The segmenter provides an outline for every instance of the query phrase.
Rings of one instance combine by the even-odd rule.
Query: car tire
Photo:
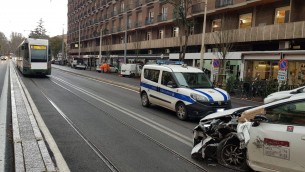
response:
[[[248,165],[247,166],[246,149],[242,150],[239,147],[239,141],[235,140],[229,140],[233,138],[229,138],[227,139],[223,139],[219,144],[217,148],[217,157],[218,163],[226,167],[237,171],[241,171],[245,172],[247,171],[251,171]]]
[[[150,105],[149,99],[147,94],[148,93],[144,92],[141,94],[141,98],[142,106],[145,107],[149,107]]]
[[[181,102],[179,102],[176,106],[176,114],[179,119],[184,121],[185,120],[188,118],[187,110],[185,104]]]

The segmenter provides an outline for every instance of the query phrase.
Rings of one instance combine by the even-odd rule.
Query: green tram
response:
[[[26,38],[20,45],[18,48],[17,53],[17,67],[21,72],[24,75],[50,75],[51,73],[51,53],[48,40],[44,39],[43,39]]]

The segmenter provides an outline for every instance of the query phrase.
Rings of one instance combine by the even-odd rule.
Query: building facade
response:
[[[179,29],[175,22],[174,8],[164,0],[68,0],[68,33],[69,57],[88,58],[88,65],[93,65],[100,52],[103,58],[114,63],[122,62],[127,59],[130,62],[141,61],[145,62],[162,57],[168,57],[172,53],[179,53]],[[234,44],[232,51],[237,52],[242,52],[240,56],[235,58],[241,60],[241,66],[233,66],[234,69],[244,71],[238,72],[241,78],[248,77],[253,77],[259,75],[260,79],[268,79],[276,77],[277,71],[277,61],[284,57],[289,60],[289,67],[288,78],[294,78],[291,84],[296,83],[303,82],[305,73],[305,62],[304,58],[305,42],[305,0],[208,0],[206,26],[205,41],[206,53],[215,51],[215,40],[213,35],[218,32],[222,32],[221,28],[225,25],[227,29],[234,33],[232,41]],[[187,53],[199,53],[201,49],[204,12],[204,0],[193,0],[190,17],[194,19],[195,22],[188,40],[188,44]],[[199,59],[189,59],[188,64],[197,64]]]

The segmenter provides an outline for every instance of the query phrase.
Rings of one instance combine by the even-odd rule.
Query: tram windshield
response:
[[[31,62],[47,62],[47,46],[43,45],[32,45],[30,46],[31,50]]]

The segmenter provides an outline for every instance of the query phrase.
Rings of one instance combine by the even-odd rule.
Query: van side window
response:
[[[167,86],[170,81],[172,81],[172,84],[174,84],[174,80],[170,72],[164,71],[163,71],[161,80],[161,84]]]
[[[158,70],[149,69],[145,69],[144,72],[144,78],[146,79],[157,83],[159,78],[160,71]]]

